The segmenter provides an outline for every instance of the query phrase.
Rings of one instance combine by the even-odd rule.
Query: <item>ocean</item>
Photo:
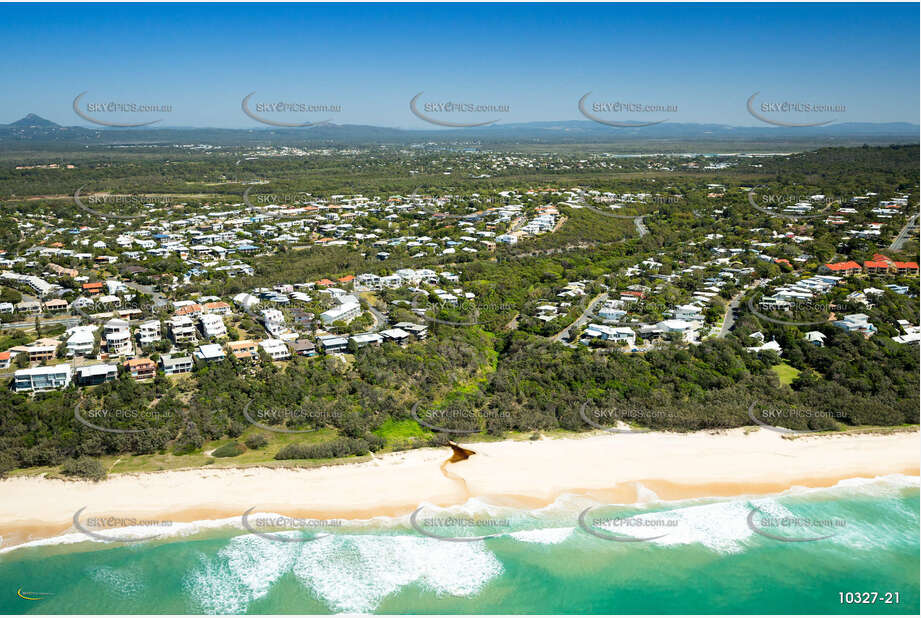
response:
[[[579,496],[563,496],[547,508],[531,511],[492,506],[475,499],[462,506],[441,509],[424,505],[413,521],[408,517],[339,522],[322,528],[313,523],[258,525],[255,512],[244,527],[239,518],[171,526],[170,532],[151,540],[125,542],[132,536],[151,536],[151,529],[106,530],[124,541],[88,540],[81,531],[12,548],[0,546],[0,613],[170,614],[281,613],[429,613],[748,614],[919,613],[919,478],[893,475],[872,479],[851,479],[825,489],[795,488],[777,495],[661,501],[647,491],[642,505],[605,506]]]

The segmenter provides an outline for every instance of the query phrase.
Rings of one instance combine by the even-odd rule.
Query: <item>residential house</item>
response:
[[[124,361],[123,366],[127,368],[132,378],[136,380],[153,379],[156,374],[156,363],[148,358],[135,358]]]
[[[233,356],[239,360],[254,360],[258,357],[257,344],[251,340],[243,340],[241,341],[229,342],[227,346]]]
[[[169,322],[170,334],[175,344],[180,345],[190,343],[194,343],[197,341],[195,324],[190,316],[173,316]]]
[[[14,391],[19,392],[38,392],[65,388],[71,383],[72,371],[70,364],[65,363],[57,365],[18,370],[14,374]]]
[[[347,350],[348,340],[344,337],[333,335],[319,336],[317,341],[325,354],[345,352]]]
[[[583,344],[594,339],[605,341],[625,342],[627,347],[631,348],[635,347],[636,334],[630,327],[612,327],[607,325],[591,323],[587,327],[583,334]]]
[[[85,357],[92,355],[95,345],[95,326],[84,326],[72,328],[73,332],[66,342],[66,354],[68,357],[81,356]]]
[[[97,364],[93,365],[83,366],[76,369],[76,381],[79,386],[95,386],[116,379],[118,371],[118,366],[113,364]]]
[[[259,345],[263,350],[267,354],[271,357],[273,361],[287,360],[291,358],[291,355],[288,346],[283,341],[276,339],[267,339],[260,342]]]
[[[843,319],[833,322],[833,325],[843,329],[849,332],[857,332],[862,334],[866,337],[872,336],[877,330],[875,326],[869,322],[867,314],[851,314],[843,317]]]
[[[288,343],[294,355],[310,357],[317,355],[316,346],[313,342],[305,339],[296,339],[298,340]]]
[[[199,346],[195,352],[195,357],[206,362],[219,362],[225,360],[226,356],[224,350],[220,344],[206,344]]]
[[[380,335],[384,340],[393,342],[401,346],[409,343],[411,337],[410,333],[400,328],[393,328],[391,329],[387,329],[380,331]]]
[[[809,342],[818,347],[824,347],[824,343],[826,336],[822,332],[816,331],[810,331],[805,334],[804,338]]]
[[[209,314],[204,314],[199,317],[202,335],[207,339],[214,339],[227,336],[227,330],[225,324],[221,315]]]
[[[356,344],[359,349],[369,345],[375,346],[379,346],[383,340],[383,337],[377,333],[361,333],[350,337],[349,339]]]
[[[138,329],[138,340],[141,345],[150,345],[161,340],[161,325],[159,320],[149,320],[139,324]]]
[[[191,356],[182,356],[162,355],[160,361],[165,375],[174,375],[192,372],[194,366],[194,362]]]

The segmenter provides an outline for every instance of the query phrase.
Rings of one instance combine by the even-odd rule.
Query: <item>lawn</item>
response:
[[[785,363],[781,363],[771,368],[777,375],[782,386],[783,385],[790,385],[795,378],[800,374],[801,371]]]

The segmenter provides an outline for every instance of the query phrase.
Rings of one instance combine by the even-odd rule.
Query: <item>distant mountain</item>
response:
[[[450,129],[403,129],[365,125],[323,125],[307,128],[258,127],[238,129],[150,126],[133,128],[61,126],[30,113],[24,118],[8,125],[0,125],[0,149],[48,148],[64,146],[167,146],[190,143],[219,145],[224,147],[263,145],[322,146],[392,144],[463,145],[488,148],[499,145],[607,144],[614,150],[639,150],[653,152],[684,152],[693,145],[692,151],[742,151],[765,148],[799,150],[824,146],[872,145],[919,143],[919,125],[907,123],[839,123],[818,127],[735,126],[720,124],[665,122],[657,125],[632,127],[612,127],[588,120],[576,120],[497,124],[485,127]]]
[[[39,116],[33,113],[30,113],[21,119],[7,125],[7,127],[22,128],[60,128],[60,125]]]

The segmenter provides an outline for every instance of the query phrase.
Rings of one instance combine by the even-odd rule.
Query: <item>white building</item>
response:
[[[170,355],[163,355],[161,358],[161,362],[165,375],[173,375],[191,372],[194,366],[194,362],[191,356],[179,357],[174,357]]]
[[[331,309],[320,314],[321,320],[326,324],[332,324],[338,321],[342,321],[346,323],[359,316],[362,312],[360,304],[354,296],[348,295],[343,297],[340,297],[336,300],[347,299],[343,303]]]
[[[14,391],[19,392],[37,392],[65,388],[70,384],[72,377],[72,369],[69,363],[59,365],[18,370],[14,375]]]
[[[95,341],[95,326],[81,326],[71,329],[72,333],[66,342],[66,354],[68,357],[79,356],[90,356],[93,352]]]
[[[635,342],[636,334],[630,327],[614,327],[593,323],[588,325],[583,334],[584,340],[599,339],[606,341],[624,341],[630,349],[635,346]]]
[[[138,328],[138,340],[141,345],[149,345],[161,340],[161,326],[159,320],[149,320],[140,324]]]
[[[171,318],[169,323],[170,327],[170,334],[175,344],[195,343],[197,341],[195,325],[190,316],[175,316]]]
[[[195,357],[206,362],[216,362],[223,361],[226,357],[224,350],[220,344],[206,344],[198,347],[195,353]]]
[[[276,339],[267,339],[259,342],[259,346],[271,357],[273,361],[285,360],[290,359],[290,351],[287,345],[283,341]]]
[[[128,356],[133,354],[133,349],[128,322],[120,319],[112,319],[105,323],[103,327],[103,334],[106,344],[106,351],[109,356]]]
[[[201,331],[205,338],[213,339],[227,336],[227,332],[226,327],[222,318],[220,315],[212,314],[205,314],[199,317],[201,327]]]
[[[261,310],[263,324],[267,332],[274,337],[278,337],[286,331],[284,315],[280,310],[272,308]]]

